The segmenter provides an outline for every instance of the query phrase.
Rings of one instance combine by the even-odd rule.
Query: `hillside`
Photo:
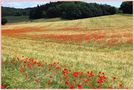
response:
[[[118,14],[114,15],[104,16],[89,18],[74,20],[66,20],[58,18],[46,19],[39,19],[30,21],[28,20],[24,17],[19,17],[17,18],[16,16],[16,19],[11,19],[10,17],[6,17],[10,19],[9,21],[13,22],[8,25],[12,24],[10,25],[13,25],[11,27],[21,28],[20,26],[26,27],[35,26],[45,28],[53,28],[54,26],[55,30],[57,28],[72,27],[80,27],[90,29],[100,28],[98,29],[104,28],[102,29],[106,28],[110,28],[123,27],[128,27],[132,26],[131,19],[132,21],[132,14]],[[4,26],[1,27],[7,28],[11,26],[6,25]],[[16,23],[14,22],[19,21],[21,22],[19,23],[20,22]],[[119,22],[124,21],[126,22],[121,23]],[[21,19],[23,20],[27,20],[25,21],[21,21]],[[18,19],[20,20],[17,20]],[[30,22],[27,22],[28,21]]]
[[[98,82],[96,82],[96,78],[98,78],[98,73],[101,72],[105,73],[106,77],[106,82],[99,88],[121,88],[125,89],[128,88],[132,88],[132,24],[132,15],[122,14],[118,14],[114,15],[104,16],[89,18],[73,20],[62,20],[58,18],[56,19],[40,19],[30,22],[17,23],[7,24],[2,26],[2,64],[3,62],[2,69],[2,84],[10,88],[30,88],[28,89],[35,88],[70,88],[70,83],[74,82],[75,88],[77,88],[77,83],[82,82],[83,88],[98,88]],[[22,70],[22,63],[24,60],[23,58],[32,58],[38,62],[42,62],[44,66],[40,68],[41,67],[33,67],[34,65],[30,67],[29,64],[25,71]],[[61,69],[57,72],[53,66],[52,62],[59,62]],[[19,57],[23,61],[15,63],[16,62],[8,63],[13,60],[14,60]],[[85,76],[76,77],[77,72],[82,72]],[[66,79],[64,72],[65,69],[69,71],[68,77]],[[37,76],[38,81],[35,82],[32,76],[33,74]],[[84,81],[88,81],[89,78],[89,84],[93,84],[87,87]],[[68,79],[69,84],[64,83]],[[51,83],[47,80],[52,80],[53,83]],[[93,75],[95,77],[88,77]],[[86,76],[87,72],[88,72],[88,76]],[[90,73],[87,71],[94,72]],[[19,68],[19,63],[21,64]],[[41,66],[40,64],[37,66]]]

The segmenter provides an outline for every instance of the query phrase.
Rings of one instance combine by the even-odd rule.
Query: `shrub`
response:
[[[8,22],[6,18],[2,18],[1,24],[4,25]]]

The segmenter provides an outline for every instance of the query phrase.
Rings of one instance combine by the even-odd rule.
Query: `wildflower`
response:
[[[49,77],[52,78],[52,76]]]
[[[74,85],[72,84],[70,84],[70,89],[74,89]]]
[[[67,74],[64,74],[64,78],[68,78]]]
[[[106,79],[106,76],[99,76],[100,79]]]
[[[62,72],[65,73],[69,72],[68,71],[65,67]]]
[[[103,83],[103,80],[102,79],[98,79],[97,82],[99,84]]]
[[[79,75],[82,76],[83,74],[83,72],[79,72]]]
[[[82,85],[80,84],[76,85],[78,86],[78,89],[82,89]]]
[[[88,76],[91,77],[95,76],[94,75],[92,71],[90,72],[88,72]]]
[[[89,80],[87,78],[83,78],[84,83],[85,82],[89,82]]]
[[[19,72],[21,73],[25,71],[24,70],[21,65],[19,68]]]
[[[28,62],[27,66],[30,70],[32,67],[33,66],[29,63]]]
[[[5,89],[5,86],[3,85],[1,85],[1,89]]]
[[[60,69],[59,65],[58,67],[57,65],[56,69]]]
[[[66,79],[65,84],[67,84],[68,86],[69,83]]]
[[[122,87],[123,85],[124,84],[119,84],[119,87]]]
[[[29,61],[33,62],[34,59],[33,58],[29,58]],[[27,57],[27,59],[28,59],[28,58]]]
[[[33,61],[32,64],[37,64],[37,62],[35,61]]]
[[[38,67],[41,67],[43,65],[40,63],[38,63]]]
[[[74,72],[73,75],[74,77],[78,77],[79,73],[78,72]]]

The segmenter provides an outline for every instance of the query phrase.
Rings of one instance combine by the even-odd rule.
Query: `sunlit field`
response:
[[[115,15],[104,16],[98,17],[90,18],[74,20],[64,20],[56,19],[57,21],[51,19],[51,21],[47,20],[46,21],[41,19],[36,21],[9,24],[2,26],[2,85],[6,88],[132,88],[132,15],[117,14]]]

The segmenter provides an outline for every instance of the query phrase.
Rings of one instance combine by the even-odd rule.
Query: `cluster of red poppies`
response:
[[[49,64],[45,62],[40,62],[32,58],[24,58],[24,56],[23,56],[20,58],[17,57],[17,60],[11,61],[12,64],[17,66],[15,67],[18,68],[18,72],[24,75],[24,76],[27,81],[33,79],[34,82],[38,84],[38,83],[42,82],[43,79],[45,83],[44,85],[46,85],[46,84],[50,86],[54,84],[55,84],[59,87],[55,87],[57,88],[62,88],[64,86],[64,88],[69,88],[71,89],[76,88],[80,89],[85,88],[89,89],[87,88],[123,88],[123,84],[119,82],[117,86],[115,87],[111,86],[113,85],[108,84],[109,82],[108,77],[106,77],[104,72],[95,73],[92,71],[85,72],[72,70],[69,68],[67,68],[63,65],[58,62],[54,62],[50,64]],[[112,77],[112,80],[116,82],[117,77]],[[60,82],[60,84],[59,83],[52,83],[56,81],[59,82]],[[60,87],[60,86],[61,83],[62,86],[62,87]],[[40,72],[39,74],[37,73]],[[31,72],[32,70],[32,74]],[[3,89],[3,86],[2,87]],[[4,87],[5,89],[5,86]],[[45,89],[45,86],[44,87]]]

